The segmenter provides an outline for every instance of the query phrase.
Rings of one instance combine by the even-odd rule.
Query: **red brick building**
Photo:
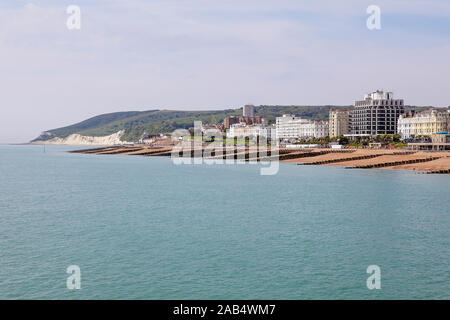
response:
[[[239,123],[245,123],[249,125],[258,124],[262,124],[265,120],[266,122],[266,118],[260,117],[253,117],[235,116],[231,116],[226,118],[225,117],[224,123],[225,129],[229,129],[231,125]]]

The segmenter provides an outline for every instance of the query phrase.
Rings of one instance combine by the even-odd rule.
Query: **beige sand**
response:
[[[388,169],[398,169],[407,170],[428,171],[450,170],[450,154],[449,156],[443,157],[439,159],[427,162],[410,164],[396,166],[390,167],[385,167]]]

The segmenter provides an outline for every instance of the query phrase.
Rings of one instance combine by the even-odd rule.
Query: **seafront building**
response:
[[[377,91],[364,95],[364,100],[356,101],[355,104],[355,108],[350,111],[351,134],[350,137],[372,136],[388,134],[396,134],[399,116],[404,113],[404,103],[403,99],[394,99],[392,92]]]
[[[298,138],[301,137],[301,127],[309,122],[308,120],[292,115],[285,114],[281,117],[276,117],[276,136],[277,140]]]
[[[312,137],[318,138],[328,136],[329,134],[329,126],[327,121],[315,121],[301,118],[293,115],[288,115],[286,114],[281,117],[276,117],[276,134],[277,140],[290,139],[294,139]]]
[[[431,143],[429,142],[412,142],[408,143],[408,147],[412,150],[417,150],[440,151],[450,151],[450,134],[447,132],[439,132],[431,134]]]
[[[319,138],[329,136],[329,125],[328,121],[315,121],[309,120],[307,124],[302,125],[300,129],[301,135],[301,137],[310,137]]]
[[[241,123],[237,124],[232,124],[227,133],[227,138],[231,138],[240,137],[238,138],[247,137],[265,137],[269,140],[275,137],[275,126],[273,125],[270,126],[266,125],[248,125],[245,123]]]
[[[346,109],[331,109],[329,113],[329,137],[338,137],[345,134],[350,134],[351,130],[350,123],[350,110]]]
[[[425,111],[417,113],[411,112],[407,114],[401,115],[398,120],[398,134],[401,135],[403,139],[407,139],[416,136],[430,136],[438,132],[448,132],[450,124],[450,110],[444,110],[430,109]]]

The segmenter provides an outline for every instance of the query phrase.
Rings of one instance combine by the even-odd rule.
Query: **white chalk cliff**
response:
[[[48,140],[36,140],[31,143],[33,144],[59,145],[115,145],[130,144],[130,142],[121,141],[120,139],[124,132],[123,130],[107,136],[85,136],[78,134],[72,134],[65,138],[55,137]]]

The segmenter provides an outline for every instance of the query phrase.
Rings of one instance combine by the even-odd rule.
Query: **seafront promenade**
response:
[[[437,152],[415,151],[396,149],[340,149],[322,148],[302,149],[284,148],[260,149],[250,146],[225,146],[221,149],[208,150],[205,146],[190,149],[187,155],[191,157],[203,157],[207,159],[232,159],[244,161],[274,161],[293,162],[299,165],[331,165],[357,169],[368,169],[379,168],[388,169],[411,170],[426,173],[435,173],[450,174],[450,152]],[[152,156],[170,156],[178,151],[173,150],[174,146],[160,146],[156,147],[137,145],[131,146],[114,146],[70,151],[76,153],[103,155],[129,155]],[[186,157],[186,153],[179,151],[178,155]]]

